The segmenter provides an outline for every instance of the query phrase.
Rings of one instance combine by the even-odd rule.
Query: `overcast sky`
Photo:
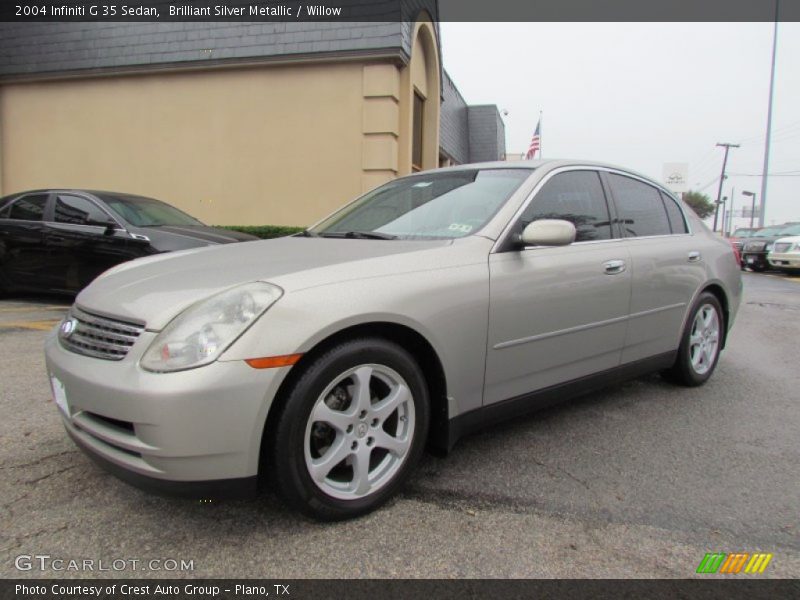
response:
[[[741,143],[741,148],[730,151],[724,197],[735,187],[735,208],[751,201],[740,194],[744,189],[760,193],[764,147],[773,23],[440,23],[444,65],[469,104],[493,103],[509,114],[505,116],[507,152],[525,152],[541,110],[543,157],[595,159],[625,166],[662,180],[664,162],[689,162],[689,185],[715,199],[724,150],[714,146],[718,142]],[[772,146],[766,224],[800,220],[800,23],[779,24]],[[746,219],[736,219],[737,224],[746,226]]]

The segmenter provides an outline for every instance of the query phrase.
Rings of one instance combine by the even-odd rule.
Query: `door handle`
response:
[[[692,251],[688,253],[688,262],[699,262],[701,259],[701,253],[698,251]]]
[[[604,263],[603,267],[606,274],[618,274],[624,272],[626,269],[626,264],[624,260],[610,260]]]

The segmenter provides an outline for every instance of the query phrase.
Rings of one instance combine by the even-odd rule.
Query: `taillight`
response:
[[[738,249],[735,244],[731,241],[731,248],[737,265],[741,264],[741,255]]]

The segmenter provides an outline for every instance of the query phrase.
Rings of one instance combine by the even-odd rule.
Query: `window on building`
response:
[[[615,174],[609,174],[609,182],[614,199],[619,212],[619,217],[626,237],[638,237],[662,235],[667,235],[671,233],[669,221],[659,191],[652,186],[632,178]]]
[[[22,197],[12,204],[8,216],[9,219],[31,221],[42,221],[44,216],[48,194],[36,194]]]
[[[517,226],[515,233],[520,233],[530,222],[543,219],[560,219],[572,222],[576,229],[576,242],[610,239],[612,235],[608,207],[599,175],[596,171],[572,171],[555,175],[545,184],[525,210]]]
[[[420,94],[415,91],[413,95],[413,121],[412,144],[412,171],[418,171],[422,170],[423,146],[423,126],[424,100]]]
[[[684,234],[689,232],[682,212],[675,200],[663,193],[662,194],[662,199],[664,203],[668,218],[671,230],[673,234]]]
[[[91,201],[82,197],[67,195],[59,195],[55,204],[54,218],[56,222],[80,225],[96,225],[110,221],[110,217]]]

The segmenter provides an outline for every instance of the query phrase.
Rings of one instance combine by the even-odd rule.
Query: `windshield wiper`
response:
[[[389,240],[397,239],[397,236],[390,234],[373,231],[350,231],[346,232],[333,232],[320,234],[321,237],[343,238],[358,239],[366,239]]]
[[[318,234],[307,229],[306,229],[296,234],[303,237],[319,237],[319,234]]]

